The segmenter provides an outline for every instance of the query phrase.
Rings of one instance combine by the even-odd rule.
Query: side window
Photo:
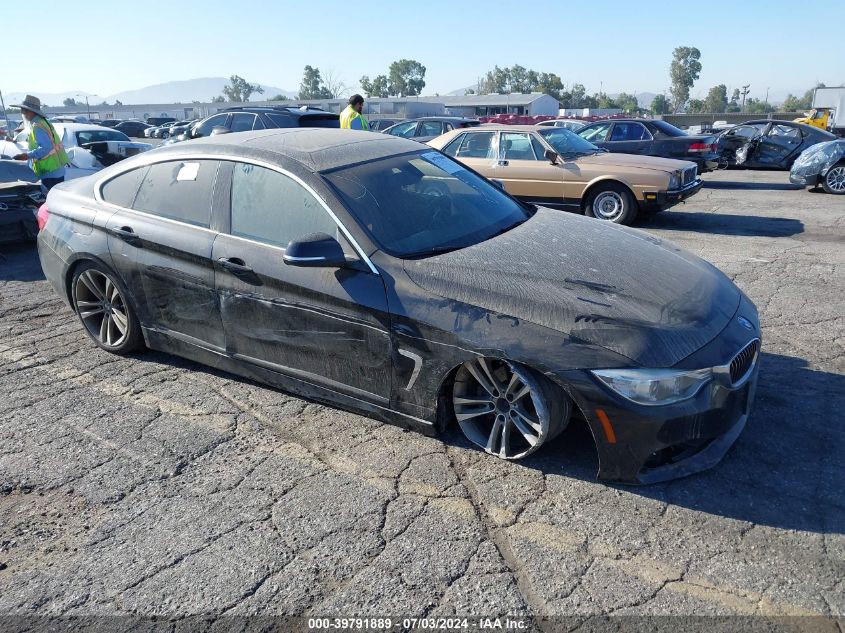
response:
[[[500,140],[500,152],[503,159],[510,160],[536,160],[529,135],[526,133],[518,133],[502,132]]]
[[[126,208],[131,208],[140,185],[143,180],[147,170],[145,166],[122,174],[110,180],[103,185],[101,192],[102,198],[109,203]]]
[[[389,132],[389,134],[406,138],[412,137],[416,129],[417,125],[417,121],[413,121],[402,124],[400,124],[392,128]]]
[[[646,129],[642,124],[630,122],[628,123],[615,123],[609,141],[635,141],[648,139],[649,135]]]
[[[545,153],[546,149],[539,140],[538,140],[532,135],[531,140],[535,155],[538,160],[541,160],[545,158]]]
[[[449,143],[440,151],[450,156],[455,157],[458,155],[458,151],[463,141],[467,134],[459,134]]]
[[[780,124],[774,124],[769,132],[769,136],[775,136],[792,140],[801,139],[801,133],[798,128]]]
[[[745,138],[752,138],[758,135],[761,130],[753,126],[740,126],[729,132],[728,135],[733,136],[737,136]]]
[[[211,117],[197,127],[194,132],[194,136],[199,136],[206,137],[210,135],[213,128],[219,126],[224,126],[228,117],[228,114],[220,114]]]
[[[236,162],[233,169],[231,195],[231,234],[284,248],[291,241],[312,233],[320,232],[337,236],[337,225],[313,195],[293,179],[277,172],[263,167]]]
[[[424,121],[421,125],[417,136],[439,136],[442,132],[442,123],[437,121]]]
[[[255,119],[254,123],[253,130],[261,130],[266,129],[266,127],[259,116],[256,116]]]
[[[462,142],[455,156],[458,158],[495,158],[495,153],[493,148],[494,132],[475,132],[462,135]]]
[[[252,130],[256,118],[255,115],[247,113],[234,113],[230,126],[231,132],[240,132]]]
[[[195,161],[176,161],[157,163],[151,165],[141,185],[132,208],[137,210],[207,228],[210,222],[212,202],[212,192],[219,163],[211,160],[197,160]]]
[[[603,123],[587,128],[581,130],[577,133],[584,139],[593,142],[601,142],[605,141],[611,125],[608,121],[607,123]]]

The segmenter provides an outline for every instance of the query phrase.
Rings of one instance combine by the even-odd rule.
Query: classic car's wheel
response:
[[[587,216],[620,224],[631,225],[636,217],[638,209],[636,201],[627,188],[617,183],[599,184],[587,197],[585,210]]]
[[[94,262],[81,265],[75,272],[72,282],[72,294],[73,306],[88,334],[99,347],[116,354],[126,354],[140,347],[142,340],[140,325],[131,307],[111,273]]]
[[[827,193],[836,194],[845,194],[845,163],[840,163],[830,169],[822,182],[822,186]]]
[[[567,425],[571,411],[571,402],[567,395],[544,378],[524,366],[504,360],[481,357],[465,363],[460,367],[455,377],[452,400],[455,414],[462,432],[473,443],[489,453],[507,459],[519,459],[535,452],[545,443],[558,435]]]

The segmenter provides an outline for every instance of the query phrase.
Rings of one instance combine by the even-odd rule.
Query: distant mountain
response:
[[[120,92],[108,96],[104,99],[111,103],[117,100],[124,104],[190,103],[194,101],[208,102],[214,97],[220,95],[224,86],[228,84],[228,78],[220,77],[212,77],[168,82],[139,89]],[[290,97],[295,97],[296,93],[272,86],[260,84],[265,92],[261,95],[254,95],[252,100],[265,99],[280,94]]]

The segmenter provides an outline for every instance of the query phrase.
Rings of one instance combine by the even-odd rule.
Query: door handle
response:
[[[220,258],[217,260],[221,267],[236,275],[241,274],[250,274],[254,273],[253,269],[246,265],[244,261],[238,258]]]
[[[509,161],[507,160],[501,159],[497,161],[497,165],[500,166],[507,166],[509,165]]]
[[[109,233],[130,244],[136,244],[140,242],[140,238],[131,227],[127,226],[116,228],[111,228]]]

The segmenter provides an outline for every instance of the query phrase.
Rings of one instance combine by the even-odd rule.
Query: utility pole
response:
[[[744,85],[741,92],[742,97],[742,101],[741,110],[743,113],[745,111],[745,107],[746,97],[749,92],[750,85]]]
[[[767,110],[768,108],[768,103],[769,87],[767,87],[766,89],[765,106]]]

